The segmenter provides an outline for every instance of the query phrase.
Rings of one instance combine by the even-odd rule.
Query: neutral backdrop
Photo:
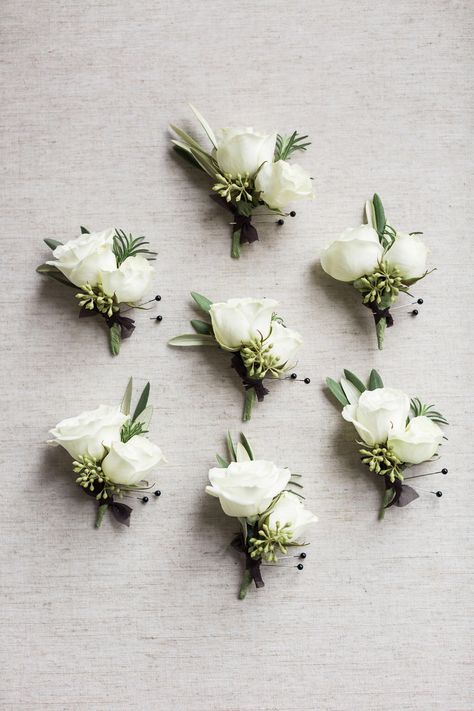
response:
[[[471,636],[473,630],[472,421],[473,175],[473,5],[455,0],[304,1],[300,2],[111,0],[4,2],[2,6],[2,162],[3,412],[1,550],[1,708],[6,710],[129,711],[454,711],[474,709]],[[188,102],[196,104],[213,126],[238,125],[309,133],[313,146],[296,157],[314,176],[316,200],[296,205],[297,216],[281,226],[260,225],[261,241],[231,261],[228,217],[208,199],[209,182],[172,156],[167,123],[196,129]],[[203,489],[226,430],[246,432],[257,453],[303,474],[308,506],[319,516],[303,573],[290,566],[265,570],[266,588],[237,600],[241,566],[227,548],[235,527]],[[377,521],[380,490],[357,460],[353,429],[343,422],[323,386],[325,375],[338,376],[344,366],[364,376],[377,367],[387,383],[436,404],[451,422],[442,460],[450,475],[418,480],[421,499]],[[130,374],[140,388],[149,378],[156,412],[151,432],[170,460],[156,475],[163,497],[136,506],[129,531],[107,518],[100,532],[94,529],[94,505],[74,486],[68,455],[44,445],[48,430],[61,419],[105,403],[118,403]],[[106,335],[96,320],[80,321],[70,292],[34,273],[49,254],[42,238],[71,239],[82,223],[95,231],[112,225],[148,236],[158,253],[155,290],[163,299],[153,313],[137,313],[137,331],[115,360],[109,355]],[[189,293],[193,289],[216,301],[238,296],[272,296],[281,302],[280,313],[305,337],[297,372],[312,383],[275,383],[251,423],[241,426],[241,390],[224,354],[170,349],[166,340],[185,331],[194,312]],[[415,319],[405,298],[383,352],[376,351],[372,320],[353,290],[322,275],[317,261],[322,246],[346,227],[360,224],[364,200],[378,190],[393,224],[404,230],[423,230],[437,270],[414,290],[425,301]],[[148,317],[162,313],[161,325]],[[428,492],[442,489],[441,500]]]

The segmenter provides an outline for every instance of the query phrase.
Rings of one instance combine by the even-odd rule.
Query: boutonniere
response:
[[[258,233],[252,221],[253,214],[259,207],[261,212],[281,216],[277,222],[280,226],[285,222],[281,217],[297,215],[294,211],[286,214],[285,209],[291,201],[314,198],[311,177],[298,165],[287,160],[297,151],[305,151],[310,142],[306,141],[309,136],[301,136],[295,131],[289,136],[273,133],[259,133],[250,128],[223,128],[214,132],[202,115],[191,106],[211,144],[208,149],[174,124],[170,127],[180,140],[172,140],[175,150],[195,167],[208,174],[213,181],[211,198],[231,213],[232,237],[231,257],[240,258],[241,244],[258,241]]]
[[[349,283],[362,295],[362,303],[372,311],[376,329],[378,348],[383,349],[385,329],[393,325],[394,320],[390,310],[402,291],[412,297],[409,291],[410,287],[431,272],[427,270],[428,249],[420,237],[421,232],[402,233],[388,224],[380,197],[376,193],[372,200],[368,200],[365,208],[367,223],[356,228],[348,228],[337,239],[324,249],[321,255],[321,266],[332,278]],[[415,308],[411,313],[416,316],[419,310]],[[422,305],[423,299],[419,298],[416,303]]]
[[[147,435],[153,409],[148,403],[150,388],[149,382],[145,387],[131,415],[132,383],[130,378],[120,407],[101,405],[96,409],[62,421],[49,433],[54,437],[47,444],[63,447],[73,458],[72,467],[76,484],[90,497],[96,500],[98,506],[95,526],[99,529],[107,508],[120,523],[129,526],[132,508],[122,502],[122,498],[137,498],[135,494],[148,492],[155,485],[150,485],[147,478],[155,467],[166,460],[160,448],[148,439]],[[147,495],[139,497],[144,504],[149,500]],[[160,490],[154,490],[155,497],[161,496]]]
[[[236,298],[220,303],[215,303],[195,292],[190,293],[200,309],[210,317],[210,321],[192,320],[191,324],[197,333],[178,336],[169,341],[169,345],[182,347],[205,346],[217,346],[231,354],[231,366],[241,379],[245,390],[243,417],[244,422],[250,420],[255,400],[262,401],[269,391],[263,383],[272,379],[282,379],[295,365],[297,352],[303,341],[299,333],[286,327],[282,318],[277,313],[278,302],[272,299]],[[288,378],[292,380],[298,379],[293,372]],[[304,382],[308,384],[311,380],[305,377]]]
[[[384,387],[381,377],[375,370],[371,371],[367,387],[356,375],[344,369],[344,376],[339,383],[327,377],[326,384],[343,408],[342,417],[353,424],[360,438],[357,442],[361,461],[377,476],[382,478],[384,487],[380,518],[384,517],[385,509],[393,505],[406,506],[420,495],[404,482],[410,479],[438,474],[447,474],[448,470],[444,468],[438,472],[405,476],[405,470],[411,466],[439,458],[438,450],[445,436],[440,426],[449,424],[433,405],[424,405],[419,398],[410,398],[400,390]],[[429,493],[442,497],[441,490]]]
[[[258,589],[264,586],[260,566],[276,564],[280,554],[287,555],[288,548],[305,545],[306,527],[317,521],[316,517],[304,507],[303,498],[299,492],[303,487],[299,481],[300,475],[292,474],[288,468],[279,466],[268,460],[255,460],[248,439],[241,433],[239,443],[234,444],[229,434],[227,440],[229,461],[216,454],[219,467],[209,469],[209,484],[205,492],[218,499],[225,514],[238,520],[241,529],[232,542],[232,547],[240,553],[246,562],[239,594],[239,599],[244,599],[252,580]],[[300,562],[295,568],[302,570],[304,565]],[[301,559],[307,558],[304,552],[297,556]]]
[[[79,317],[96,316],[102,317],[109,331],[111,353],[115,355],[119,354],[121,339],[130,337],[135,327],[135,321],[124,314],[135,308],[142,308],[146,305],[138,303],[150,289],[155,269],[149,263],[156,258],[156,253],[146,248],[149,243],[144,237],[134,237],[114,228],[108,229],[101,232],[91,233],[85,228],[81,227],[81,235],[63,244],[53,239],[44,239],[45,243],[52,249],[54,259],[39,266],[37,271],[77,291],[75,295],[79,309]],[[157,296],[147,304],[154,300],[159,301],[161,297]],[[127,307],[125,311],[121,310],[123,306]]]

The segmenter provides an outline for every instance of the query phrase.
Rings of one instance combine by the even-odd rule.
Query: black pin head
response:
[[[150,499],[146,496],[143,496],[145,497],[141,497],[143,498],[141,499],[143,503],[147,503],[149,500]]]
[[[277,220],[277,224],[281,226],[282,225],[284,224],[284,220],[281,218]]]
[[[155,320],[158,322],[161,322],[163,318],[163,316],[162,315],[158,315]]]
[[[442,492],[440,491],[436,491],[435,493],[438,498],[442,497]]]
[[[304,383],[306,384],[310,384],[311,381],[310,378],[306,377],[305,379],[304,377]]]
[[[297,216],[296,215],[296,213],[294,210],[290,212],[290,216],[293,217]]]
[[[302,559],[305,559],[307,554],[305,552],[301,552],[299,557]]]
[[[157,497],[161,496],[161,492],[160,490],[156,490],[154,493],[155,496]]]
[[[418,309],[413,309],[415,310],[411,310],[413,311],[411,312],[413,316],[419,315],[417,314],[419,313]]]
[[[304,565],[301,563],[300,563],[297,565],[297,569],[301,571],[302,569],[303,571]]]
[[[296,373],[292,373],[290,376],[290,377],[292,380],[296,380],[297,379],[297,375]]]
[[[447,475],[448,474],[448,470],[447,468],[443,468],[441,471],[441,472],[443,475]]]
[[[424,302],[422,298],[420,298],[417,300],[417,304],[422,305]]]
[[[155,297],[155,301],[161,301],[161,297],[162,299],[161,295],[156,295]]]

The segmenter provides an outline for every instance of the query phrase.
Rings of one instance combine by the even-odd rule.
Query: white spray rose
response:
[[[226,301],[228,302],[214,303],[210,308],[210,314],[214,335],[221,347],[230,351],[239,351],[242,346],[261,334],[266,339],[271,329],[272,317],[278,302],[271,299],[239,298]]]
[[[324,249],[321,255],[321,267],[332,277],[343,282],[351,282],[363,276],[373,273],[383,255],[383,250],[376,231],[368,225],[361,225],[360,227],[346,229],[337,239]]]
[[[406,428],[394,436],[389,438],[388,443],[393,450],[395,454],[402,462],[410,464],[417,464],[429,460],[437,451],[443,437],[443,432],[439,426],[426,416],[419,416],[410,420]]]
[[[135,256],[131,256],[124,260],[120,267],[102,271],[102,286],[105,293],[111,296],[115,295],[119,303],[136,303],[150,290],[153,276],[155,270],[147,259],[140,255]]]
[[[276,320],[272,322],[270,335],[264,345],[272,345],[271,355],[278,358],[280,365],[286,364],[282,372],[293,368],[295,364],[296,354],[303,342],[301,335],[297,332],[284,326]]]
[[[343,408],[342,417],[353,424],[361,438],[369,445],[382,444],[395,435],[404,431],[410,408],[410,401],[407,395],[400,390],[388,388],[379,388],[372,390],[367,390],[362,393],[357,403],[347,405]]]
[[[276,133],[270,134],[263,134],[256,132],[251,128],[224,128],[217,131],[217,146],[215,157],[222,172],[235,176],[248,174],[251,178],[263,163],[273,161],[276,139]]]
[[[302,501],[294,494],[290,492],[283,492],[272,509],[268,517],[265,522],[271,529],[275,529],[278,522],[281,528],[288,524],[291,526],[291,542],[303,542],[306,529],[310,524],[317,522],[317,517],[308,510],[306,510]]]
[[[271,462],[262,460],[251,460],[239,462],[231,462],[227,468],[212,468],[209,472],[209,478],[211,485],[206,487],[206,492],[219,499],[221,505],[224,512],[227,516],[246,518],[254,520],[268,508],[274,497],[286,487],[291,476],[290,471],[286,468],[280,468]]]
[[[120,431],[127,418],[118,408],[105,405],[101,405],[94,410],[85,412],[76,417],[66,419],[57,424],[49,433],[56,439],[48,440],[48,444],[62,446],[75,460],[82,455],[93,457],[100,461],[104,455],[107,447],[111,446],[112,442],[120,440]]]
[[[396,237],[392,245],[386,253],[384,258],[393,266],[398,267],[403,278],[408,279],[420,278],[427,272],[427,263],[428,249],[422,240],[419,235],[411,235],[407,233],[397,232]]]
[[[112,249],[115,229],[111,228],[97,233],[84,234],[55,248],[53,253],[54,259],[46,263],[55,266],[76,286],[82,286],[87,283],[96,286],[100,279],[101,270],[110,270],[116,268],[116,259]]]
[[[102,462],[102,470],[113,483],[132,486],[145,479],[155,466],[166,461],[160,448],[145,437],[137,435],[126,442],[117,441],[113,442],[107,455]]]
[[[303,168],[296,164],[287,162],[282,159],[274,163],[272,162],[265,163],[257,175],[255,183],[256,189],[261,192],[261,199],[272,209],[282,210],[292,201],[303,199],[314,199],[312,182],[310,177]]]

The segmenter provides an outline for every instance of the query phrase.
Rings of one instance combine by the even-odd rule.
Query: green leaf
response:
[[[86,227],[82,226],[80,227],[81,233],[82,234],[90,234],[90,232]]]
[[[201,295],[196,292],[191,292],[192,297],[196,303],[205,313],[209,313],[212,302],[208,298]]]
[[[184,142],[184,146],[189,148],[193,147],[198,149],[203,150],[198,141],[188,134],[183,130],[176,126],[170,123],[171,130],[178,135],[180,139]],[[181,143],[175,141],[175,139],[171,139],[173,143]]]
[[[212,335],[212,329],[211,324],[197,319],[191,320],[191,324],[196,332],[202,334],[208,335]]]
[[[237,442],[236,449],[236,461],[241,462],[249,461],[251,459],[250,458],[247,451],[241,442]]]
[[[113,355],[118,355],[120,351],[121,335],[121,327],[116,323],[111,326],[109,330],[110,344],[111,351]]]
[[[153,405],[149,405],[136,417],[136,422],[143,424],[144,428],[148,429],[152,418],[153,412]]]
[[[276,140],[274,156],[274,161],[283,160],[287,160],[293,152],[299,150],[306,151],[307,146],[311,145],[311,142],[302,143],[303,141],[309,137],[306,135],[302,136],[298,134],[296,130],[289,136],[285,136],[278,134]]]
[[[384,234],[386,223],[386,219],[384,210],[382,202],[378,194],[374,194],[373,199],[373,204],[375,216],[376,224],[376,229],[380,237]]]
[[[68,286],[72,288],[77,289],[77,287],[68,280],[59,270],[56,266],[44,263],[36,268],[37,272],[57,281],[62,284]]]
[[[208,123],[196,108],[192,104],[188,104],[197,118],[208,137],[211,142],[216,149],[217,147],[217,140],[212,129]]]
[[[145,386],[140,397],[136,407],[132,419],[133,423],[145,409],[147,405],[150,391],[150,383],[148,382]]]
[[[240,433],[240,439],[242,444],[246,450],[251,460],[255,459],[254,458],[253,452],[251,447],[246,437],[243,433]]]
[[[219,465],[219,467],[223,468],[227,468],[229,465],[229,463],[223,458],[218,454],[216,454],[216,459]]]
[[[365,209],[367,224],[374,229],[376,229],[376,221],[374,207],[372,200],[367,200],[365,205]]]
[[[154,260],[157,253],[150,250],[144,246],[150,243],[142,236],[134,238],[132,234],[128,235],[122,230],[116,229],[113,239],[113,251],[116,258],[118,268],[127,258],[141,254],[144,254],[147,259]]]
[[[232,461],[236,461],[237,459],[235,450],[234,446],[230,432],[228,432],[227,435],[226,439],[229,456]]]
[[[327,386],[339,402],[344,406],[350,403],[339,383],[328,377],[326,381]]]
[[[130,414],[131,402],[133,386],[133,378],[131,377],[128,382],[121,404],[120,409],[123,414],[128,415]]]
[[[195,168],[199,169],[200,171],[205,172],[203,168],[194,157],[190,151],[177,144],[173,144],[173,150],[179,155],[187,161]]]
[[[362,393],[366,390],[366,387],[358,377],[350,371],[346,369],[344,369],[344,374],[348,381],[351,382],[354,387]]]
[[[369,390],[374,390],[378,388],[383,388],[383,382],[378,372],[373,369],[370,374],[369,378],[368,387]]]
[[[172,346],[184,347],[205,346],[218,346],[218,344],[214,337],[210,335],[200,334],[184,334],[173,338],[168,341],[168,344]]]
[[[49,248],[54,251],[58,246],[62,246],[63,243],[53,239],[46,238],[44,241]]]

